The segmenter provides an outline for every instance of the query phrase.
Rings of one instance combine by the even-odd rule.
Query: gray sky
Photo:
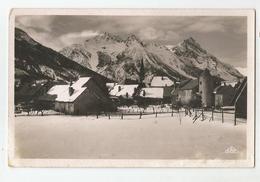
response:
[[[103,33],[103,32],[107,32],[121,36],[122,38],[126,38],[128,34],[134,34],[142,40],[145,41],[153,41],[168,45],[175,45],[187,38],[192,37],[204,48],[224,62],[228,63],[236,67],[246,67],[247,37],[246,29],[247,27],[246,17],[222,17],[196,16],[198,17],[164,16],[149,17],[141,16],[59,16],[55,16],[20,16],[16,17],[16,26],[24,30],[37,41],[44,45],[54,49],[58,51],[64,47],[74,43],[78,43],[84,40]]]

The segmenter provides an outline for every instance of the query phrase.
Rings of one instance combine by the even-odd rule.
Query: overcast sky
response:
[[[37,41],[46,46],[54,49],[58,51],[64,47],[74,43],[79,43],[84,40],[106,32],[119,35],[123,38],[126,38],[128,34],[134,34],[142,40],[145,41],[153,41],[168,45],[175,45],[187,38],[192,37],[204,48],[224,62],[228,63],[236,67],[246,67],[247,37],[246,29],[247,25],[246,21],[246,17],[211,17],[207,16],[201,17],[192,17],[170,16],[161,17],[119,16],[18,16],[16,19],[16,26],[24,30]]]

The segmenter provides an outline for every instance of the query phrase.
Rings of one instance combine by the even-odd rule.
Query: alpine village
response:
[[[128,39],[123,39],[118,36],[106,33],[87,40],[82,44],[74,44],[57,52],[43,45],[36,41],[21,29],[15,28],[15,114],[38,115],[44,115],[49,113],[67,115],[93,115],[97,118],[103,116],[110,118],[114,115],[122,118],[133,115],[141,119],[143,115],[150,114],[156,117],[161,113],[169,112],[169,116],[176,113],[183,112],[194,119],[194,123],[199,117],[203,118],[205,113],[210,113],[210,119],[214,121],[214,113],[222,113],[222,123],[224,113],[234,114],[234,125],[236,125],[236,118],[247,118],[247,78],[232,66],[222,62],[202,48],[196,40],[191,37],[174,46],[162,45],[155,43],[147,43],[140,40],[134,35],[129,35]]]

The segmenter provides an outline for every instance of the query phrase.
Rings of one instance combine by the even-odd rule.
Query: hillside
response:
[[[76,79],[80,76],[89,76],[94,77],[98,80],[104,82],[109,80],[107,78],[71,60],[59,53],[53,50],[42,45],[29,36],[27,33],[20,29],[16,28],[15,31],[15,78],[20,79],[24,82],[28,82],[34,80],[39,80],[44,79],[48,80],[63,81],[68,82]]]

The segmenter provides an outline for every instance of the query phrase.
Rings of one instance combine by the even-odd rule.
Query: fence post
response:
[[[212,107],[212,122],[214,119],[214,107]]]
[[[157,110],[155,114],[155,115],[157,119]]]
[[[139,120],[140,118],[141,120],[142,114],[142,112],[140,112]]]
[[[181,126],[181,114],[178,107],[178,111],[180,124]]]
[[[110,112],[108,112],[108,117],[110,120]]]
[[[222,110],[222,123],[224,123],[224,116],[223,107]]]
[[[96,118],[98,119],[98,111],[96,114]]]
[[[173,109],[172,107],[171,113],[171,117],[173,117]]]
[[[235,106],[234,117],[234,124],[236,127],[236,108]]]
[[[121,119],[123,119],[123,113],[121,113]]]

